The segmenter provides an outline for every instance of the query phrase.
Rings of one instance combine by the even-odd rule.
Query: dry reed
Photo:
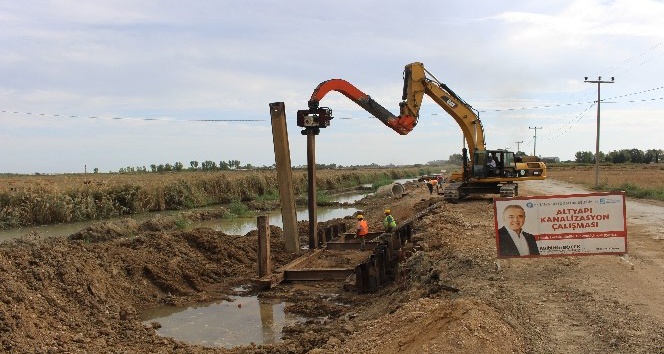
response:
[[[227,204],[235,201],[244,202],[268,195],[278,195],[276,171],[220,171],[216,172],[203,172],[120,174],[100,174],[4,177],[0,178],[0,228],[101,219],[151,211],[180,210],[216,204]],[[322,170],[317,172],[317,190],[331,190],[350,187],[379,180],[409,177],[429,172],[415,168],[397,168],[393,169]],[[293,171],[293,188],[296,195],[306,194],[307,189],[307,171]]]

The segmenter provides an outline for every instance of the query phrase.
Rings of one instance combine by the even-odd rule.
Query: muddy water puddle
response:
[[[286,303],[275,300],[269,300],[259,299],[255,296],[233,296],[231,301],[220,301],[208,303],[201,303],[194,306],[184,308],[168,306],[159,307],[145,311],[141,315],[144,324],[149,325],[155,321],[162,326],[156,330],[158,334],[165,337],[170,337],[184,342],[211,347],[220,347],[229,348],[254,343],[258,345],[263,344],[271,344],[281,342],[283,327],[305,321],[305,318],[289,314],[284,311]]]

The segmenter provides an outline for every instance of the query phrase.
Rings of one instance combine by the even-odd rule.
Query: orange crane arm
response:
[[[443,83],[428,78],[427,74],[433,77],[424,67],[422,63],[416,62],[406,65],[404,72],[403,100],[399,103],[400,111],[399,117],[394,115],[367,95],[345,80],[339,79],[332,79],[320,83],[313,92],[308,103],[309,111],[301,111],[297,114],[316,114],[321,100],[331,91],[336,91],[341,93],[363,108],[399,134],[406,135],[416,126],[419,116],[419,112],[424,94],[429,96],[455,120],[462,130],[469,151],[473,153],[477,150],[486,150],[483,126],[476,111]]]
[[[311,98],[308,103],[309,109],[313,111],[319,108],[319,104],[323,97],[331,91],[336,91],[341,93],[377,118],[387,126],[402,135],[408,134],[414,127],[416,123],[416,119],[411,116],[407,115],[397,117],[375,101],[368,95],[364,93],[348,82],[341,79],[333,79],[322,82],[318,85],[312,94]]]

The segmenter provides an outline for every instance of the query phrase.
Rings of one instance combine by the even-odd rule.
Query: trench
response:
[[[229,348],[235,346],[254,344],[273,344],[281,341],[282,331],[285,326],[312,320],[284,312],[286,304],[277,299],[260,299],[256,296],[236,296],[230,301],[197,304],[186,308],[181,308],[166,306],[146,310],[141,315],[145,325],[149,325],[154,322],[159,323],[157,333],[162,336],[170,337],[184,342],[211,347],[222,347]],[[359,209],[353,208],[331,208],[317,207],[318,221],[325,221],[351,214]],[[353,203],[367,196],[368,193],[336,196],[334,200],[343,203]],[[281,225],[281,215],[270,216],[270,225]],[[297,212],[297,220],[307,219],[308,213],[307,208]],[[239,234],[243,234],[247,230],[235,230]],[[255,223],[252,219],[250,227],[255,228]]]
[[[231,301],[220,301],[193,304],[187,307],[161,306],[143,311],[140,316],[144,324],[148,326],[158,323],[155,327],[158,334],[192,344],[214,347],[230,348],[236,346],[253,344],[269,344],[281,342],[283,327],[310,320],[285,312],[286,303],[277,299],[260,299],[256,296],[237,295],[230,297]],[[0,242],[22,237],[27,234],[36,233],[42,237],[67,236],[77,232],[98,221],[91,221],[0,230]],[[228,234],[243,235],[257,228],[256,216],[243,218],[221,219],[192,222],[187,228],[208,227]],[[342,207],[317,207],[317,221],[322,222],[351,215],[359,209],[343,205]],[[360,193],[356,191],[331,197],[331,201],[342,203],[351,204],[371,194],[367,192]],[[166,211],[168,212],[150,213],[129,216],[139,222],[145,221],[157,215],[175,215],[180,211]],[[280,209],[268,213],[270,225],[283,227]],[[308,208],[297,208],[297,220],[306,220],[308,216]],[[197,209],[200,210],[218,208],[219,206]]]

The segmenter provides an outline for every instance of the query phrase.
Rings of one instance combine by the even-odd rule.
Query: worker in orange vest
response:
[[[438,180],[432,178],[427,181],[427,186],[429,190],[430,194],[431,196],[433,192],[433,187],[438,185]],[[438,187],[435,188],[438,190]]]
[[[357,217],[358,220],[356,230],[356,235],[361,241],[361,250],[365,250],[365,239],[369,231],[368,229],[368,225],[362,214],[358,214]]]

